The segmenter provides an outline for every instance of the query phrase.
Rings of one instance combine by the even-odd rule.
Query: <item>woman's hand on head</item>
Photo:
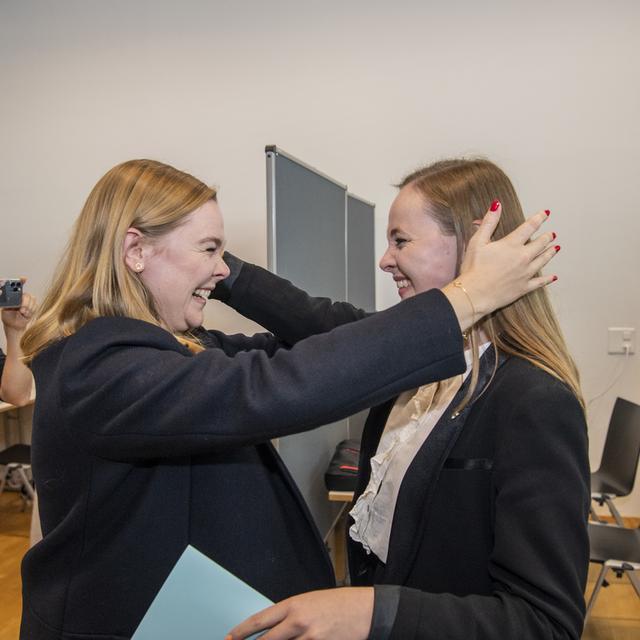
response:
[[[261,631],[268,630],[260,636],[261,640],[290,640],[306,638],[317,640],[366,640],[369,634],[373,612],[374,592],[373,587],[352,587],[348,588],[332,589],[305,593],[282,601],[250,617],[230,631],[224,640],[241,640]]]
[[[557,254],[557,249],[553,242],[556,235],[550,232],[542,234],[535,239],[531,239],[548,217],[549,211],[542,211],[532,216],[512,232],[500,240],[492,241],[491,237],[499,221],[501,206],[495,211],[488,211],[468,245],[458,279],[473,302],[475,312],[473,322],[499,308],[507,305],[524,295],[555,280],[555,275],[541,276],[538,272]],[[452,284],[443,289],[450,298],[459,298],[453,292],[454,288]],[[463,303],[459,302],[453,306],[457,309]]]

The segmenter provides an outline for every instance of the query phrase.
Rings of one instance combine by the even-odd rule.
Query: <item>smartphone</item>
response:
[[[0,279],[0,307],[7,308],[19,308],[22,304],[22,283],[20,279],[8,279]]]

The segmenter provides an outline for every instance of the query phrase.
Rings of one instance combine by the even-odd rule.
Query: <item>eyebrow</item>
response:
[[[198,244],[205,244],[211,242],[213,242],[221,246],[225,244],[222,240],[217,237],[213,236],[212,236],[201,239]]]
[[[404,233],[401,228],[395,227],[388,232],[388,236],[391,237],[398,234],[399,233]]]

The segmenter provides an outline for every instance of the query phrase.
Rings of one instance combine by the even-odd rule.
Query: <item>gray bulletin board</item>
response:
[[[373,220],[374,205],[348,193],[347,186],[322,173],[274,146],[268,146],[266,150],[267,170],[268,242],[268,269],[288,279],[314,296],[322,296],[337,300],[347,300],[369,311],[375,310],[375,286]],[[324,473],[337,444],[348,437],[359,437],[362,427],[362,414],[307,432],[279,439],[277,449],[298,485],[322,534],[328,533],[339,508],[328,501],[324,481]]]
[[[347,202],[347,301],[356,306],[370,312],[375,312],[375,272],[376,268],[374,226],[375,205],[348,192]]]
[[[347,301],[356,306],[370,312],[375,312],[375,273],[376,267],[374,225],[375,205],[348,192],[347,197],[347,240],[346,244],[347,262]],[[368,411],[363,411],[348,418],[348,437],[354,439],[360,439]]]

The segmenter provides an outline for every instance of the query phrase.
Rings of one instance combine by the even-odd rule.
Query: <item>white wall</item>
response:
[[[607,388],[620,366],[620,357],[606,355],[607,326],[640,326],[638,173],[640,168],[640,4],[634,0],[545,2],[450,0],[446,3],[412,0],[396,3],[367,0],[308,2],[242,0],[221,2],[142,0],[4,0],[0,5],[0,205],[3,234],[0,251],[0,274],[29,276],[30,289],[41,296],[76,215],[91,187],[110,166],[132,157],[149,157],[166,161],[218,185],[232,251],[264,265],[266,249],[264,144],[275,144],[342,181],[356,193],[378,204],[378,249],[382,252],[386,211],[395,191],[390,185],[419,164],[450,155],[483,154],[501,164],[513,179],[527,210],[553,209],[549,227],[557,232],[563,248],[552,269],[560,276],[552,291],[569,342],[580,365],[588,399]],[[589,409],[593,468],[598,465],[609,412],[617,394],[640,403],[638,354],[630,358],[618,383]],[[228,312],[212,306],[208,322],[232,330],[253,328]],[[396,293],[382,275],[378,282],[379,307],[395,303]],[[623,513],[640,515],[640,488],[621,505]]]

